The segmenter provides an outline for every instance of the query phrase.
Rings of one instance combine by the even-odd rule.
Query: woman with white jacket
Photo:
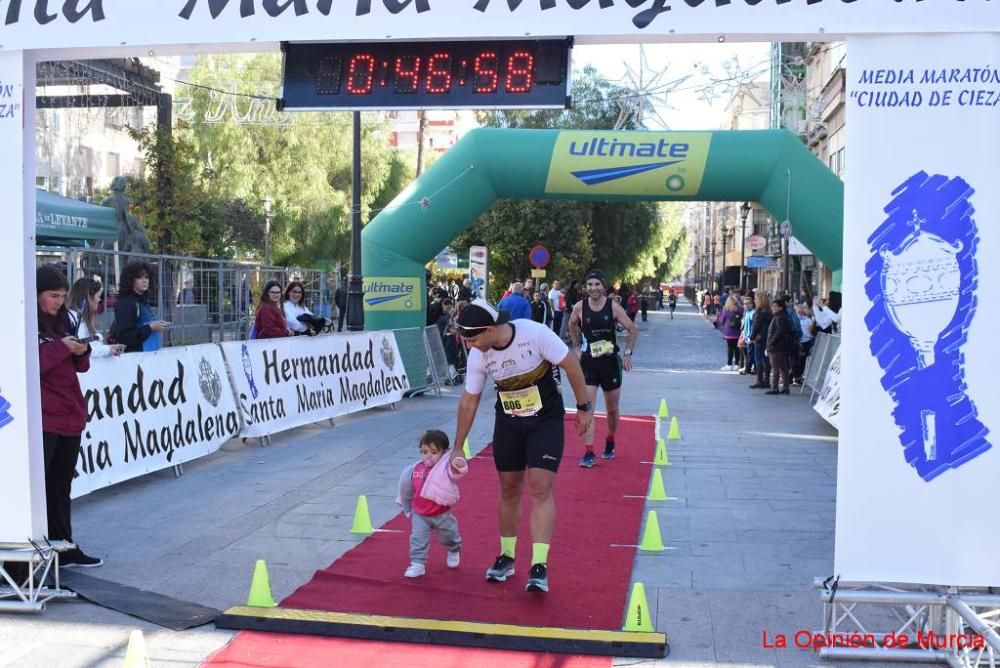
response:
[[[67,304],[69,311],[70,324],[75,330],[75,337],[80,340],[88,342],[91,347],[91,358],[110,356],[116,356],[124,352],[125,346],[121,344],[107,344],[94,323],[103,294],[103,287],[101,283],[91,278],[80,278],[74,284],[67,299]],[[97,337],[92,340],[87,340],[92,337]]]

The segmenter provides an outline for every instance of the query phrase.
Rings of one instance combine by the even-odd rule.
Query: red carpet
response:
[[[400,515],[381,527],[392,531],[374,533],[280,603],[281,607],[424,618],[587,629],[620,630],[636,548],[611,545],[636,545],[651,468],[648,464],[654,452],[653,419],[623,416],[617,434],[617,458],[588,470],[576,465],[585,450],[569,415],[566,419],[566,449],[555,486],[557,520],[549,560],[550,593],[533,595],[524,590],[531,559],[531,540],[528,525],[530,501],[526,496],[517,548],[517,575],[503,584],[487,583],[483,575],[500,550],[497,519],[498,481],[489,449],[472,459],[469,475],[461,482],[462,499],[455,509],[463,539],[462,565],[456,570],[446,568],[444,548],[433,543],[426,576],[415,580],[403,578],[408,558],[409,521]],[[552,663],[539,663],[537,654],[400,645],[397,650],[410,657],[442,651],[434,666],[448,666],[453,655],[457,665],[490,665],[479,658],[499,654],[505,668],[520,666],[512,656],[534,657],[528,666],[610,666],[607,658],[601,663],[559,663],[569,659],[553,655]],[[295,645],[294,658],[307,649],[294,643],[300,637],[243,633],[211,662],[212,666],[238,665],[307,665],[299,663],[246,663],[245,656],[262,660],[262,650],[250,653],[242,643],[267,643]],[[383,643],[311,638],[307,646],[338,652],[361,653],[346,665],[377,665],[361,660],[362,654],[380,662],[389,646]],[[602,449],[606,422],[598,417],[596,445]]]

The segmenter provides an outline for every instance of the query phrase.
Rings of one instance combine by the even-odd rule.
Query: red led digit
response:
[[[473,65],[473,89],[475,93],[493,93],[497,92],[499,85],[499,79],[498,56],[496,52],[492,51],[488,51],[478,54]]]
[[[376,66],[376,59],[371,54],[361,53],[352,57],[349,63],[348,73],[347,88],[348,93],[354,95],[367,95],[372,91]]]
[[[533,81],[535,59],[533,55],[526,51],[516,51],[510,55],[507,61],[505,84],[506,91],[512,93],[526,93],[531,91]]]
[[[419,86],[419,77],[421,62],[420,56],[400,56],[395,59],[395,93],[417,93]]]
[[[436,94],[441,94],[449,92],[452,84],[451,63],[452,55],[446,52],[436,52],[429,58],[425,83],[425,88],[427,93]]]

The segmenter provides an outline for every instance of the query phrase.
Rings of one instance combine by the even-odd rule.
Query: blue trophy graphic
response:
[[[926,482],[949,469],[963,465],[989,449],[988,429],[980,422],[975,404],[966,394],[963,348],[976,308],[978,234],[969,200],[974,191],[964,180],[918,172],[894,191],[892,202],[884,209],[889,216],[868,239],[871,255],[866,267],[866,292],[873,305],[864,318],[870,337],[870,349],[884,372],[880,383],[896,404],[893,414],[906,460]]]
[[[0,395],[0,429],[13,421],[13,417],[9,414],[8,409],[12,406],[7,399]]]

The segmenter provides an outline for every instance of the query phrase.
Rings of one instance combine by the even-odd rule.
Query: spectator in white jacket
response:
[[[80,278],[74,284],[67,299],[70,322],[75,331],[75,337],[79,340],[89,343],[91,347],[91,358],[120,355],[125,350],[125,346],[121,344],[107,344],[96,326],[95,321],[103,296],[103,286],[99,281],[89,278]]]

